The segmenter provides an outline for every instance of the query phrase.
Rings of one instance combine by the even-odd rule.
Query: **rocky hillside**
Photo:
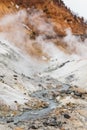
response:
[[[61,0],[0,0],[0,130],[35,130],[33,129],[42,130],[87,130],[87,70],[87,42],[86,33],[87,26],[84,22],[83,18],[79,18],[68,9]]]
[[[43,12],[43,16],[44,14],[45,19],[50,20],[53,22],[55,31],[57,31],[58,35],[65,35],[65,29],[67,28],[71,28],[72,32],[77,35],[82,34],[80,35],[85,34],[86,29],[87,27],[84,23],[83,18],[80,18],[73,14],[72,13],[64,4],[61,0],[46,0],[48,1],[42,0],[33,0],[35,1],[29,0],[7,0],[9,1],[4,0],[0,0],[0,16],[2,16],[6,14],[13,13],[22,9],[26,9],[28,11],[29,8],[34,8],[40,10],[44,11]]]
[[[42,34],[44,38],[41,38],[49,41],[53,41],[56,46],[60,47],[63,51],[69,53],[73,53],[67,49],[67,44],[63,41],[59,39],[62,39],[65,35],[66,37],[67,33],[66,29],[70,29],[73,34],[73,35],[80,36],[81,36],[83,40],[85,36],[86,38],[86,33],[87,25],[85,24],[83,19],[78,17],[77,16],[72,14],[70,10],[68,9],[67,8],[62,1],[54,0],[46,0],[48,1],[40,0],[33,0],[35,1],[29,0],[30,1],[24,0],[23,1],[17,0],[7,0],[9,1],[4,0],[0,0],[0,14],[2,21],[0,27],[1,32],[4,32],[8,35],[6,35],[10,42],[15,44],[18,47],[22,49],[22,50],[30,55],[36,56],[41,59],[42,55],[44,55],[48,60],[50,57],[45,51],[44,53],[42,46],[39,44],[34,44],[40,42],[40,38],[36,38],[39,36],[42,36]],[[17,33],[17,37],[15,40],[14,36],[16,32]],[[4,25],[2,25],[4,20],[5,21],[7,20],[8,22],[4,22]],[[32,42],[32,45],[31,45],[27,43]],[[14,17],[12,20],[12,17],[10,15],[10,14]],[[23,39],[19,40],[21,36],[23,37],[21,38]]]

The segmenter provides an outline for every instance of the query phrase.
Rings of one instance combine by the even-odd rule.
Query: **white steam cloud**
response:
[[[13,43],[17,46],[22,49],[26,52],[33,55],[39,55],[47,57],[47,58],[50,57],[50,56],[48,52],[52,50],[52,47],[51,47],[53,43],[50,43],[48,42],[47,44],[49,43],[49,48],[48,45],[46,50],[46,41],[43,39],[46,39],[46,37],[55,37],[56,35],[56,34],[53,29],[53,25],[52,25],[51,21],[48,20],[44,18],[44,15],[42,11],[38,11],[34,9],[33,10],[31,13],[32,8],[30,11],[28,8],[28,12],[24,10],[22,10],[17,13],[5,16],[0,20],[0,35],[4,37],[4,38],[12,43]],[[37,33],[34,39],[31,39],[30,36],[35,34],[33,33],[35,32]],[[48,54],[49,56],[47,56]]]
[[[78,56],[82,58],[87,58],[87,52],[86,54],[87,50],[87,39],[83,39],[85,40],[83,42],[79,36],[74,36],[69,28],[68,30],[67,28],[66,32],[67,36],[63,39],[64,41],[65,43],[66,41],[67,46],[67,50],[72,54],[76,54]]]
[[[35,57],[41,57],[39,58],[43,60],[58,59],[59,62],[62,62],[68,60],[69,58],[73,58],[76,59],[77,57],[80,58],[86,58],[87,56],[87,40],[86,38],[84,42],[80,40],[82,39],[75,37],[77,36],[72,35],[71,31],[68,29],[66,30],[67,36],[63,38],[62,42],[63,41],[66,45],[66,48],[65,48],[61,49],[63,43],[61,43],[61,47],[57,46],[55,42],[51,38],[58,39],[56,32],[55,33],[53,23],[48,19],[47,19],[42,11],[34,9],[29,9],[27,10],[22,10],[14,14],[8,15],[3,17],[0,21],[0,36],[1,36],[15,45],[21,49],[28,54]],[[65,49],[67,53],[64,52],[64,49]],[[33,35],[33,39],[31,38]]]

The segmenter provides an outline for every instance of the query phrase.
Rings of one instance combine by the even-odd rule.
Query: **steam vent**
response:
[[[62,0],[0,0],[0,130],[35,130],[33,129],[41,130],[87,130],[87,22],[85,22],[84,18],[79,17],[75,14],[66,6]]]

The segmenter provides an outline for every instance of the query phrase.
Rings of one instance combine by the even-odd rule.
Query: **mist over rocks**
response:
[[[82,129],[86,130],[87,127],[86,120],[87,94],[87,71],[86,73],[87,65],[87,56],[86,52],[87,48],[87,41],[86,32],[87,26],[82,19],[73,15],[70,10],[66,7],[62,1],[52,0],[43,1],[37,0],[33,1],[29,0],[7,0],[1,0],[0,3],[0,66],[0,129],[5,129],[9,130],[11,129],[15,130],[42,129],[57,130],[55,129],[64,130],[71,129],[75,130],[78,129]],[[81,36],[85,36],[83,40]]]

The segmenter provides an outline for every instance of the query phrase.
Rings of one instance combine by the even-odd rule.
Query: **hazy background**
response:
[[[80,16],[83,16],[87,21],[87,0],[63,0],[66,5],[74,12]]]

